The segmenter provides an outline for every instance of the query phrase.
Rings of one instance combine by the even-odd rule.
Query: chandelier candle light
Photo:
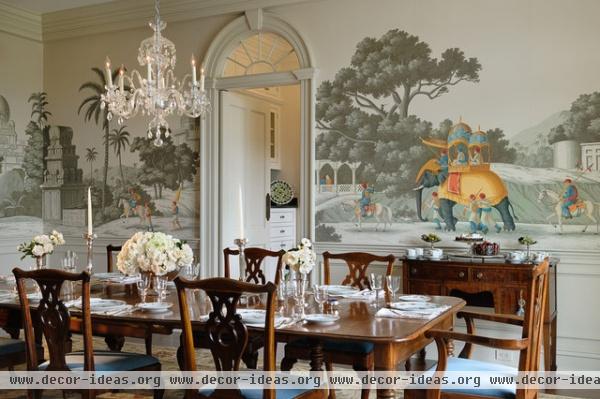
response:
[[[197,80],[196,61],[192,55],[191,63],[192,75],[185,75],[181,81],[176,78],[173,71],[176,61],[176,52],[175,45],[169,40],[162,36],[161,31],[166,27],[166,23],[160,19],[159,6],[159,0],[155,1],[155,20],[148,23],[154,32],[153,36],[142,41],[139,48],[137,60],[141,67],[146,66],[146,79],[135,69],[128,77],[123,66],[119,69],[118,84],[114,85],[112,79],[111,63],[107,56],[105,65],[106,83],[106,91],[101,97],[101,108],[108,107],[107,120],[112,120],[113,116],[117,116],[120,125],[124,120],[134,116],[141,110],[142,114],[152,117],[148,125],[148,139],[154,139],[155,146],[160,146],[164,143],[162,137],[168,138],[170,134],[169,125],[165,118],[174,113],[196,118],[210,111],[210,102],[206,94],[204,69],[201,67],[200,80]]]

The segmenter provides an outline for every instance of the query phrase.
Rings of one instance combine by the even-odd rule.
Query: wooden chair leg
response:
[[[150,356],[152,356],[152,339],[153,339],[151,331],[148,331],[146,336],[145,339],[145,344],[146,354]]]
[[[327,372],[333,372],[333,365],[332,361],[328,359],[328,360],[325,361],[325,367]],[[331,388],[329,390],[328,399],[335,399],[336,397],[335,389]]]
[[[353,370],[359,372],[368,371],[374,367],[369,367],[362,364],[356,364],[354,365],[353,366]],[[361,399],[368,399],[370,393],[371,387],[372,386],[368,385],[367,386],[363,386],[363,388],[361,391]]]

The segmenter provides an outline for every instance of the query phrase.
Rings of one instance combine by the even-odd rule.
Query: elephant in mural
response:
[[[455,231],[458,219],[453,215],[453,209],[456,204],[468,206],[472,200],[472,196],[480,196],[483,192],[490,205],[497,209],[502,218],[504,230],[511,231],[515,230],[515,222],[514,211],[508,197],[508,190],[499,176],[488,168],[482,167],[475,168],[471,167],[466,167],[459,171],[451,171],[446,177],[436,160],[432,159],[423,166],[419,172],[416,179],[417,186],[416,190],[416,205],[418,218],[423,222],[428,220],[422,216],[422,192],[424,188],[436,187],[440,201],[439,214],[445,225],[445,230]]]

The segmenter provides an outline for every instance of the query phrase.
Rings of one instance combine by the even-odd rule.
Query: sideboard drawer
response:
[[[488,268],[479,268],[475,267],[471,269],[471,280],[474,282],[488,282],[495,281],[493,282],[514,281],[523,281],[527,279],[527,275],[525,271],[512,270],[508,269],[494,268],[486,267]]]
[[[281,238],[285,238],[294,239],[295,235],[295,225],[286,225],[274,224],[276,225],[271,225],[270,230],[270,235],[271,239],[277,240]]]
[[[296,208],[286,208],[284,209],[271,209],[271,214],[270,223],[275,224],[295,224]]]
[[[288,250],[293,248],[296,247],[297,243],[292,239],[285,239],[283,240],[273,240],[270,244],[271,250],[275,251],[284,250]]]
[[[469,273],[468,267],[447,267],[441,264],[440,266],[434,265],[410,265],[408,272],[411,278],[431,280],[443,280],[464,281],[468,281]]]

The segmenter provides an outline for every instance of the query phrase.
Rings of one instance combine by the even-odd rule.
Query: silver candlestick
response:
[[[238,247],[239,253],[239,279],[240,281],[244,281],[244,279],[246,272],[245,249],[246,246],[249,241],[245,238],[239,238],[234,240],[234,244]]]
[[[93,264],[93,242],[95,238],[97,238],[96,234],[92,234],[86,233],[82,236],[86,240],[87,248],[87,262],[86,271],[91,274],[92,274]]]

